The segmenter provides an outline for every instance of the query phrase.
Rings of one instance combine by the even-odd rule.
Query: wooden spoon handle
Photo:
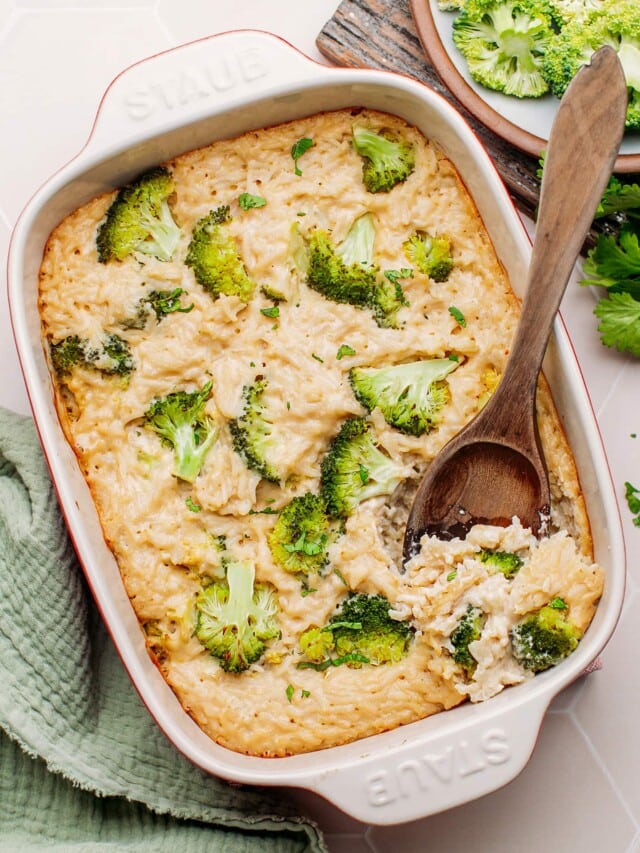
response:
[[[623,135],[627,101],[627,89],[623,71],[615,51],[608,46],[599,50],[574,78],[561,101],[551,130],[544,166],[538,217],[525,297],[507,368],[494,397],[505,394],[507,399],[521,398],[524,406],[535,397],[535,387],[554,319],[572,271],[611,173]]]

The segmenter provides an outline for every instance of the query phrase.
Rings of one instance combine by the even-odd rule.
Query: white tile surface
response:
[[[506,788],[480,800],[438,816],[400,827],[369,828],[341,814],[328,803],[302,792],[282,791],[325,828],[332,852],[343,853],[412,851],[517,853],[601,853],[640,853],[640,728],[637,724],[640,675],[635,649],[640,635],[640,529],[633,525],[623,500],[625,479],[640,485],[640,436],[640,406],[638,399],[640,363],[608,351],[599,344],[592,314],[594,294],[573,284],[564,300],[563,313],[583,370],[606,442],[625,524],[630,572],[630,594],[617,632],[603,656],[603,669],[574,685],[555,700],[543,726],[533,758],[520,776]],[[242,26],[272,30],[317,59],[315,36],[338,5],[338,0],[233,0],[75,0],[0,0],[0,113],[4,132],[0,136],[0,255],[4,266],[9,230],[23,205],[41,182],[79,151],[88,133],[103,89],[118,71],[135,60],[184,41]],[[27,413],[28,406],[9,327],[5,288],[0,290],[0,404]]]

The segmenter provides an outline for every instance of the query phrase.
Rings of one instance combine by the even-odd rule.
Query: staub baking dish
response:
[[[9,294],[12,323],[33,412],[66,520],[93,594],[131,678],[154,719],[179,750],[208,772],[239,783],[297,786],[315,791],[363,822],[390,824],[412,820],[464,803],[508,783],[521,771],[531,754],[545,710],[554,695],[580,675],[607,643],[618,619],[624,593],[624,553],[617,507],[595,419],[568,337],[558,319],[544,367],[577,463],[593,531],[596,558],[606,572],[605,592],[593,621],[576,652],[560,665],[479,705],[467,704],[398,729],[338,747],[284,758],[258,758],[232,752],[211,741],[184,711],[147,654],[142,633],[124,589],[115,560],[105,544],[91,496],[57,419],[47,365],[41,344],[38,308],[38,271],[48,234],[66,215],[101,192],[119,186],[146,169],[178,154],[218,139],[331,109],[361,106],[393,113],[415,125],[452,159],[477,206],[516,292],[522,287],[530,252],[529,239],[492,163],[465,122],[445,100],[414,80],[388,72],[329,68],[315,63],[275,36],[255,31],[236,31],[193,42],[134,65],[114,80],[102,100],[89,141],[79,155],[46,183],[23,211],[12,237],[9,262]]]

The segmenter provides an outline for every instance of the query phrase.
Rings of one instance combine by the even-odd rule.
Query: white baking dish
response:
[[[599,654],[614,629],[622,605],[625,569],[620,521],[599,433],[578,365],[561,321],[557,320],[544,367],[576,458],[593,530],[596,558],[606,571],[606,590],[593,622],[575,653],[559,666],[480,705],[466,705],[386,733],[341,746],[298,756],[265,759],[237,754],[212,742],[184,711],[147,654],[140,627],[125,592],[113,556],[104,543],[94,504],[57,420],[50,378],[40,341],[40,324],[37,306],[38,272],[47,235],[68,213],[101,192],[120,185],[150,166],[216,139],[330,109],[359,105],[395,113],[417,126],[452,158],[472,195],[516,291],[523,286],[531,245],[493,164],[468,126],[445,100],[414,80],[387,72],[329,68],[311,61],[280,39],[262,32],[236,31],[190,43],[132,66],[114,80],[103,98],[89,141],[79,155],[46,183],[23,211],[12,236],[9,263],[9,294],[12,323],[34,415],[64,513],[89,584],[124,663],[145,704],[164,732],[185,755],[212,774],[247,784],[297,786],[313,790],[360,820],[380,824],[398,823],[429,815],[486,794],[512,780],[529,760],[548,702]]]

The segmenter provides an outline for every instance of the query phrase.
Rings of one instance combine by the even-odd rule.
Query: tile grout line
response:
[[[573,723],[585,742],[590,753],[596,761],[599,768],[607,780],[613,791],[622,805],[630,820],[635,830],[634,840],[640,834],[640,825],[613,775],[589,737],[576,714],[571,711],[569,713]]]

